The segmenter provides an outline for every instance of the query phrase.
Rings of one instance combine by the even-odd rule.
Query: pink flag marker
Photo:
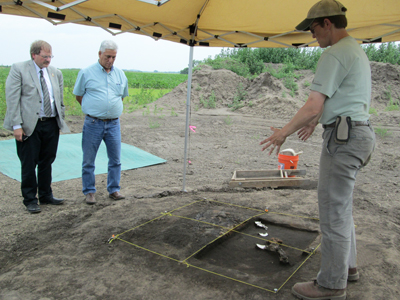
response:
[[[194,133],[197,132],[193,129],[196,129],[196,126],[189,126],[189,127]]]

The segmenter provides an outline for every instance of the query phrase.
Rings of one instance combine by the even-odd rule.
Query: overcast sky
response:
[[[133,69],[151,72],[155,70],[160,72],[179,71],[188,66],[190,48],[186,45],[165,41],[155,41],[149,37],[128,33],[113,36],[102,29],[97,27],[69,24],[55,26],[42,19],[15,16],[0,14],[0,28],[1,46],[0,65],[10,65],[16,62],[30,59],[29,52],[30,45],[34,40],[41,39],[51,43],[54,57],[51,64],[58,68],[83,68],[89,66],[97,60],[99,47],[103,40],[110,39],[117,43],[119,48],[115,66],[125,69]],[[194,60],[200,60],[220,53],[222,48],[202,47],[194,47]]]

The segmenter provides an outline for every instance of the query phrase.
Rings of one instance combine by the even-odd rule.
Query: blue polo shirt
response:
[[[122,114],[123,108],[122,99],[129,95],[128,90],[128,81],[123,71],[117,68],[113,67],[109,73],[106,72],[99,62],[96,63],[80,71],[77,78],[73,92],[77,96],[83,96],[82,103],[82,110],[84,114],[103,119],[110,119],[117,118]]]

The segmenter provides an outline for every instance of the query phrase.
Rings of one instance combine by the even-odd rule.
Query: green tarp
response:
[[[82,173],[82,152],[81,145],[82,133],[77,134],[66,134],[60,136],[57,157],[53,164],[52,173],[54,182],[77,178],[80,178]],[[121,150],[121,158],[122,170],[134,169],[167,162],[165,160],[133,146],[128,144],[122,143]],[[20,162],[16,153],[16,144],[15,139],[0,141],[0,172],[10,177],[19,181],[21,180],[21,173]],[[108,161],[105,144],[102,142],[96,158],[96,164],[95,175],[100,174],[107,173],[107,167]]]

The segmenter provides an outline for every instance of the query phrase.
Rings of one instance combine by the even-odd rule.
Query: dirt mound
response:
[[[191,100],[191,107],[197,110],[203,107],[208,108],[215,108],[228,107],[235,95],[237,88],[242,85],[244,89],[247,89],[249,84],[248,80],[228,70],[223,69],[217,70],[213,70],[211,66],[203,65],[201,69],[194,72],[192,77]],[[159,107],[171,107],[178,111],[183,111],[186,109],[187,89],[187,82],[184,82],[176,87],[173,91],[165,95],[154,103]]]
[[[310,91],[309,87],[315,74],[309,70],[295,71],[298,78],[293,78],[298,90],[292,90],[285,87],[285,79],[277,79],[269,73],[263,73],[253,79],[244,78],[228,70],[214,70],[211,66],[203,65],[200,70],[194,72],[192,78],[191,101],[191,109],[195,111],[202,109],[224,108],[247,114],[254,114],[286,120],[292,117],[305,102]],[[371,62],[372,80],[372,87],[371,120],[381,124],[400,123],[400,114],[397,110],[389,111],[388,106],[392,103],[398,103],[400,98],[400,67],[385,63]],[[171,92],[165,95],[154,103],[157,107],[172,108],[177,111],[185,111],[187,98],[187,82],[181,84]],[[272,68],[277,69],[282,68],[280,64],[268,64]]]
[[[400,124],[400,111],[395,109],[391,104],[399,104],[400,100],[400,66],[398,66],[386,63],[371,62],[372,84],[371,106],[373,110],[371,112],[371,121],[378,125]]]

